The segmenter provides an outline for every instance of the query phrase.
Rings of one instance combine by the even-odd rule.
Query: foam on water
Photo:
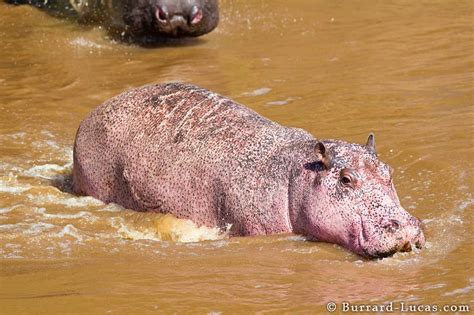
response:
[[[226,238],[231,226],[228,225],[225,232],[221,232],[219,228],[210,228],[203,226],[199,227],[193,222],[189,220],[176,219],[176,218],[169,215],[162,215],[155,221],[155,225],[161,240],[167,240],[183,242],[195,242],[209,240],[216,240]]]
[[[98,44],[90,40],[83,37],[79,37],[72,40],[70,41],[71,45],[78,47],[80,47],[92,49],[99,49],[110,48],[103,45]]]
[[[151,226],[144,224],[128,222],[123,218],[119,217],[111,218],[110,222],[113,227],[116,228],[121,237],[126,239],[135,240],[169,241],[186,243],[210,240],[220,240],[227,237],[230,226],[223,232],[217,228],[210,228],[203,226],[199,227],[193,222],[189,220],[178,219],[170,215],[156,214],[152,214],[155,216],[152,220]]]
[[[37,208],[35,211],[36,213],[41,214],[44,218],[61,219],[77,219],[87,217],[91,219],[97,219],[89,212],[85,211],[81,211],[77,213],[71,214],[54,214],[46,213],[46,209],[44,208]]]
[[[152,231],[148,229],[141,231],[137,230],[133,227],[128,226],[123,218],[112,218],[110,221],[112,227],[116,228],[120,236],[125,239],[134,240],[152,240],[159,241],[161,240],[155,231]]]
[[[55,234],[55,236],[60,237],[70,236],[76,239],[76,240],[81,241],[83,240],[83,236],[79,230],[73,225],[71,224],[67,224],[61,231]]]
[[[104,207],[97,210],[99,212],[120,212],[125,210],[126,209],[119,205],[114,203],[109,203],[111,204],[108,204]]]
[[[30,225],[28,229],[24,230],[24,233],[27,234],[34,235],[38,235],[46,231],[53,229],[55,226],[55,225],[47,223],[41,222],[37,223],[34,223]]]
[[[16,205],[14,206],[2,208],[0,208],[0,214],[3,214],[11,212],[11,211],[20,206],[21,205]]]
[[[461,211],[463,211],[469,207],[470,207],[474,206],[474,197],[473,199],[470,195],[466,200],[461,201],[458,206],[458,210]]]
[[[83,207],[96,206],[100,206],[105,205],[101,201],[92,197],[87,196],[83,197],[84,196],[76,197],[66,197],[65,198],[66,194],[59,196],[52,194],[37,195],[31,194],[26,195],[30,200],[40,204],[54,204],[63,205],[69,208],[74,207]]]
[[[22,184],[17,181],[16,178],[11,178],[11,176],[8,180],[0,179],[0,193],[20,194],[21,193],[26,191],[30,189],[32,186],[28,184]]]
[[[47,164],[34,166],[24,172],[23,175],[33,177],[37,177],[45,179],[52,179],[54,175],[56,175],[65,171],[71,168],[72,167],[72,163],[65,164],[67,165]]]
[[[50,139],[43,139],[36,141],[30,142],[34,149],[38,149],[39,153],[46,153],[46,157],[50,158],[54,157],[55,159],[59,158],[62,160],[69,161],[68,164],[72,164],[72,160],[73,152],[72,147],[62,145],[55,140],[55,136],[48,130],[44,130],[40,132],[44,136]]]
[[[21,246],[17,244],[8,243],[1,247],[0,248],[0,254],[2,258],[11,259],[19,259],[23,258],[21,249]]]
[[[47,223],[42,222],[36,223],[26,223],[20,222],[22,223],[10,224],[4,224],[0,225],[0,231],[4,232],[13,233],[21,233],[29,235],[37,235],[44,232],[49,230],[55,227],[55,225]]]

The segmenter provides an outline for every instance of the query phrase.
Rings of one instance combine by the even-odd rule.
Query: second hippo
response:
[[[210,32],[218,25],[219,15],[218,0],[47,0],[5,0],[12,4],[30,4],[47,10],[55,15],[76,18],[80,21],[97,23],[107,29],[111,35],[118,35],[137,40],[148,40],[172,37],[194,37],[203,35]]]
[[[76,193],[95,197],[105,202],[113,202],[133,210],[169,213],[177,217],[191,220],[198,225],[224,228],[231,225],[230,234],[242,236],[281,233],[295,233],[304,235],[310,240],[336,243],[360,255],[371,258],[388,256],[398,251],[410,251],[414,246],[421,248],[425,242],[419,220],[411,215],[401,206],[392,181],[392,169],[377,158],[374,137],[370,135],[366,145],[353,144],[338,140],[318,140],[304,130],[282,126],[229,99],[192,85],[172,83],[146,86],[128,91],[100,105],[81,124],[78,130],[74,147],[73,185]]]

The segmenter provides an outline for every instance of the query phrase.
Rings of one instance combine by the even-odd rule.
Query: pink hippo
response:
[[[369,136],[366,146],[337,140],[318,140],[304,130],[282,126],[231,100],[196,86],[178,83],[145,86],[128,91],[107,101],[95,109],[81,124],[77,133],[74,149],[73,184],[76,193],[95,197],[107,203],[113,202],[133,210],[169,213],[179,218],[189,219],[201,226],[224,228],[231,224],[231,235],[256,235],[282,233],[302,234],[311,240],[336,243],[360,255],[371,258],[388,256],[398,251],[409,251],[414,246],[421,248],[425,241],[419,220],[412,216],[401,206],[392,181],[392,169],[377,158],[373,134]]]

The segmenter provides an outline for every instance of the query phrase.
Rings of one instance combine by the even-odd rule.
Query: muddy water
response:
[[[323,311],[327,302],[383,303],[404,301],[411,304],[473,304],[474,275],[472,267],[473,198],[473,2],[445,1],[424,3],[367,1],[359,2],[295,0],[222,1],[222,21],[217,31],[200,39],[145,48],[111,42],[100,28],[78,25],[49,16],[33,8],[0,5],[0,285],[1,313],[136,313],[169,312],[227,313],[264,311],[309,313]],[[370,131],[376,132],[379,155],[396,169],[396,185],[403,205],[424,222],[427,245],[420,253],[406,253],[378,261],[366,261],[334,245],[307,242],[301,237],[290,235],[230,239],[212,229],[200,228],[188,222],[152,214],[140,214],[86,197],[78,197],[63,190],[71,170],[73,138],[79,123],[96,105],[130,87],[173,80],[192,82],[226,95],[282,124],[305,128],[319,138],[338,138],[362,143]]]

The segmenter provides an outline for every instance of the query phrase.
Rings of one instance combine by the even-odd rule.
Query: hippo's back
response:
[[[136,145],[140,146],[142,151],[160,151],[167,148],[176,150],[176,154],[186,152],[197,154],[199,150],[207,157],[218,157],[227,151],[234,154],[248,150],[256,141],[256,137],[282,137],[287,138],[287,128],[277,124],[261,116],[248,108],[207,90],[192,85],[177,83],[167,83],[147,86],[130,90],[107,101],[95,109],[82,123],[78,131],[77,140],[99,137],[109,150],[115,150],[124,151]],[[273,139],[266,139],[268,143]]]
[[[77,134],[74,152],[74,188],[76,192],[94,196],[106,202],[115,202],[131,209],[170,212],[176,207],[171,200],[181,200],[180,209],[204,208],[215,208],[220,201],[216,200],[217,190],[228,189],[232,191],[234,184],[249,190],[256,177],[266,176],[269,161],[275,157],[282,148],[298,141],[313,139],[309,134],[299,129],[286,128],[263,117],[251,110],[228,99],[195,86],[177,83],[152,85],[128,91],[100,105],[82,122]],[[179,216],[197,220],[188,213]]]

